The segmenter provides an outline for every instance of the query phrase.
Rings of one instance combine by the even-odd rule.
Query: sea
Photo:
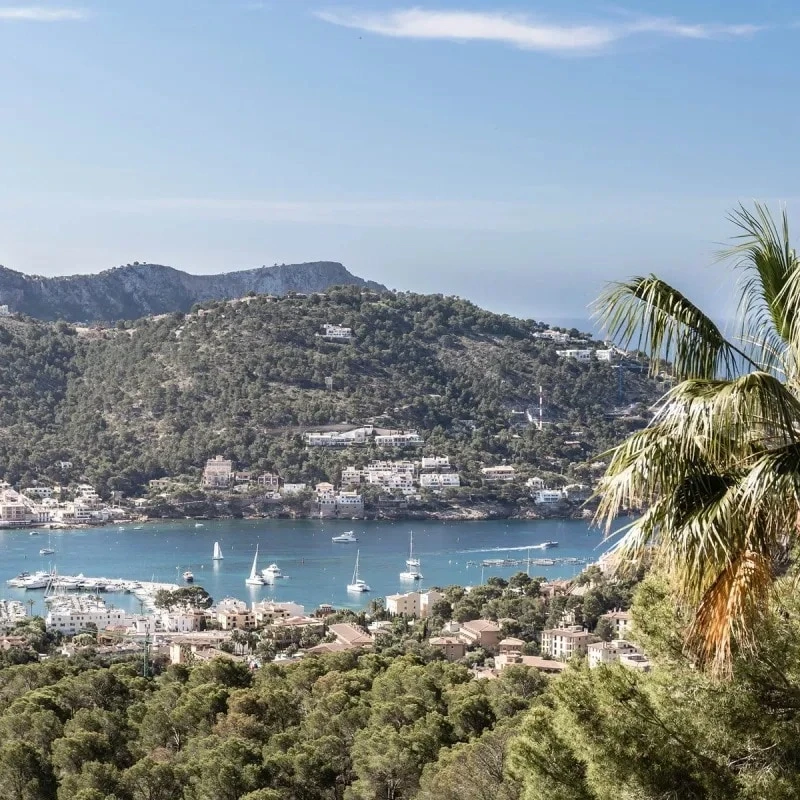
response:
[[[609,545],[598,530],[582,520],[472,521],[209,520],[198,523],[191,521],[162,522],[46,532],[33,536],[25,529],[0,531],[0,598],[32,601],[32,614],[45,614],[44,591],[9,588],[5,582],[22,572],[52,568],[61,574],[182,584],[182,572],[192,570],[196,582],[216,600],[231,596],[250,602],[263,599],[298,602],[311,611],[323,602],[351,610],[365,607],[373,597],[435,586],[478,585],[492,576],[509,577],[519,570],[527,571],[528,551],[544,542],[558,542],[558,547],[530,550],[530,559],[544,558],[558,560],[553,566],[530,565],[530,575],[551,578],[571,577],[596,560]],[[245,584],[258,545],[258,570],[276,562],[286,577],[271,586],[249,587]],[[404,569],[413,530],[414,557],[420,557],[422,580],[411,583],[401,581],[398,574]],[[353,576],[357,551],[359,556],[359,576],[370,585],[372,592],[353,596],[345,589]],[[133,612],[141,610],[138,600],[131,594],[107,593],[106,602]],[[332,543],[332,537],[352,529],[359,541],[351,544]],[[527,562],[516,566],[481,566],[482,560],[515,559]],[[223,560],[212,561],[214,542],[220,542]],[[50,556],[38,554],[48,544],[56,552]]]

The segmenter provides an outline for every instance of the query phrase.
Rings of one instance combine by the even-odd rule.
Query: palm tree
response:
[[[677,290],[653,275],[610,285],[596,303],[596,310],[610,336],[627,347],[634,343],[649,355],[651,370],[657,370],[661,358],[671,363],[676,383],[656,406],[653,421],[614,450],[600,489],[601,500],[597,516],[609,535],[614,518],[625,508],[641,509],[644,513],[623,531],[614,551],[620,565],[640,564],[647,556],[668,574],[677,595],[693,614],[686,642],[702,663],[720,672],[730,669],[732,648],[750,646],[761,613],[769,601],[779,564],[800,530],[800,262],[790,244],[786,212],[778,225],[765,207],[757,203],[753,211],[740,207],[728,217],[740,229],[733,247],[723,253],[740,273],[737,336],[731,341],[702,311]]]

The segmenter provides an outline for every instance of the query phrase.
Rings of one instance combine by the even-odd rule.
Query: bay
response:
[[[264,520],[207,520],[197,527],[193,521],[148,523],[136,531],[132,525],[69,530],[30,536],[28,530],[0,530],[0,598],[34,601],[33,613],[44,613],[43,590],[25,590],[6,587],[6,581],[21,572],[55,567],[59,574],[181,583],[181,573],[188,568],[195,574],[195,584],[203,586],[215,600],[233,596],[249,602],[269,598],[300,603],[310,612],[322,602],[341,608],[361,609],[374,597],[433,586],[475,585],[495,574],[507,578],[526,566],[480,567],[481,560],[497,558],[527,559],[527,549],[546,541],[558,541],[558,548],[530,551],[531,558],[577,559],[582,562],[595,562],[606,547],[598,530],[581,520],[417,522],[412,521]],[[249,587],[244,585],[258,544],[260,570],[275,561],[287,577],[271,586]],[[398,579],[408,554],[409,532],[414,530],[414,554],[420,558],[423,580],[410,584]],[[571,577],[581,570],[584,564],[558,563],[552,566],[531,565],[530,573],[548,578]],[[372,587],[372,593],[352,596],[345,590],[352,577],[357,549],[360,553],[360,575]],[[107,603],[136,612],[140,605],[133,595],[107,594]],[[352,528],[360,541],[356,544],[334,544],[330,538]],[[212,562],[213,542],[219,541],[225,559]],[[38,553],[49,541],[56,553],[45,557]]]

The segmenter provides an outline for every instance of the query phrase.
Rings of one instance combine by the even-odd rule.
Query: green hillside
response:
[[[414,428],[426,437],[425,451],[453,455],[468,481],[482,466],[505,462],[558,472],[586,463],[621,437],[632,423],[605,419],[610,408],[653,401],[663,388],[637,371],[625,370],[622,381],[611,365],[593,361],[587,365],[559,358],[554,344],[531,337],[543,324],[490,313],[458,298],[409,294],[380,294],[349,286],[308,297],[248,297],[241,301],[212,303],[190,313],[148,318],[109,329],[80,329],[31,321],[4,320],[0,324],[0,343],[6,356],[0,361],[0,474],[12,481],[53,473],[52,462],[63,458],[106,488],[114,486],[130,491],[152,477],[192,471],[218,451],[254,468],[278,470],[288,480],[335,479],[341,463],[377,456],[372,452],[321,453],[304,448],[301,431],[327,425],[373,423],[387,427]],[[339,323],[353,328],[352,343],[330,343],[319,336],[324,323]],[[525,422],[524,409],[537,404],[540,384],[545,394],[545,426],[541,432]]]

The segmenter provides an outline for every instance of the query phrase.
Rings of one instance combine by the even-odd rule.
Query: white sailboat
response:
[[[419,558],[414,558],[413,553],[413,530],[410,533],[410,546],[409,557],[406,561],[406,565],[411,568],[417,568],[421,566]]]
[[[421,564],[420,559],[413,557],[413,531],[410,536],[410,546],[409,557],[406,561],[407,570],[400,572],[399,576],[401,581],[414,581],[422,579],[422,575],[419,569]]]
[[[249,577],[245,579],[245,584],[251,586],[259,586],[264,584],[264,581],[262,577],[258,572],[257,566],[258,548],[258,544],[257,546],[251,570]]]
[[[365,581],[359,578],[359,561],[360,551],[357,551],[357,556],[352,581],[351,583],[347,585],[347,591],[357,593],[369,592],[371,589]]]
[[[224,558],[219,542],[215,542],[214,544],[212,560],[221,560]]]
[[[55,553],[55,549],[52,546],[50,535],[48,535],[48,543],[47,547],[44,547],[39,550],[40,555],[50,555]]]

